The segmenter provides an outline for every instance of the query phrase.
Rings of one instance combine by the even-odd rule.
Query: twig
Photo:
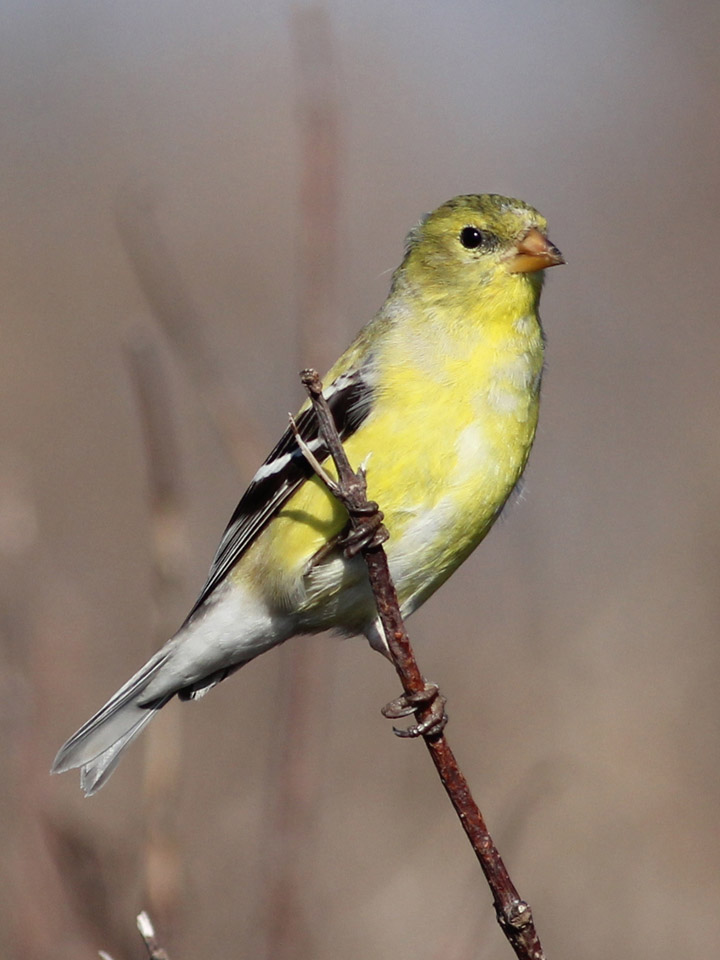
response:
[[[157,942],[153,925],[147,913],[144,911],[138,915],[136,920],[138,929],[147,949],[150,960],[169,960],[168,953]]]
[[[535,928],[529,904],[520,897],[491,838],[483,817],[442,731],[435,729],[423,736],[441,780],[474,850],[492,893],[498,922],[519,960],[546,960]],[[382,534],[361,545],[360,550],[365,560],[378,611],[392,659],[406,696],[411,702],[423,697],[428,687],[418,666],[403,622],[382,541]],[[354,473],[345,454],[328,405],[322,392],[322,384],[316,371],[304,370],[300,377],[309,395],[318,421],[319,431],[329,449],[338,473],[338,482],[329,487],[348,509],[351,525],[356,530],[373,516],[382,518],[378,506],[367,500],[365,478],[362,470]],[[432,706],[425,697],[415,711],[419,727],[432,718]]]

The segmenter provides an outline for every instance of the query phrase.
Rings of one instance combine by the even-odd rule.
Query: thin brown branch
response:
[[[529,904],[521,898],[511,880],[444,734],[442,730],[424,735],[425,742],[442,782],[475,852],[492,893],[498,922],[519,960],[544,960],[545,956],[535,928]],[[416,661],[400,611],[397,595],[391,578],[386,554],[382,546],[383,537],[376,534],[359,548],[365,560],[379,615],[391,655],[406,697],[412,699],[422,695],[428,688]],[[383,519],[378,506],[367,499],[365,478],[362,471],[354,472],[345,454],[328,405],[322,393],[322,384],[316,371],[305,370],[300,377],[311,399],[322,437],[330,451],[338,472],[338,484],[330,488],[347,508],[352,527],[356,530],[367,524],[369,516]],[[419,726],[431,719],[432,704],[422,704],[415,711]]]

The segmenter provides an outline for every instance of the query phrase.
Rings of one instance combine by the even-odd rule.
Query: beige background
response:
[[[159,801],[142,781],[145,746],[136,744],[106,789],[86,802],[74,774],[52,779],[46,774],[56,748],[153,650],[152,557],[145,452],[124,346],[142,334],[158,346],[176,420],[187,554],[169,616],[177,624],[194,600],[222,529],[257,462],[238,470],[219,439],[186,364],[162,331],[132,265],[143,228],[136,197],[144,196],[190,301],[226,402],[243,404],[261,446],[269,449],[302,395],[294,372],[340,348],[382,302],[406,232],[419,215],[459,192],[495,191],[521,197],[541,208],[569,265],[550,273],[542,305],[549,350],[540,427],[523,494],[479,551],[410,624],[421,665],[451,699],[449,736],[552,958],[705,958],[718,940],[718,680],[720,676],[718,506],[719,280],[720,10],[715,2],[565,2],[335,3],[327,6],[330,41],[317,40],[320,81],[332,88],[338,137],[336,226],[318,266],[329,287],[321,337],[297,331],[305,272],[302,246],[303,89],[316,82],[298,62],[298,23],[286,5],[158,0],[118,3],[5,0],[0,13],[0,111],[2,348],[0,352],[0,720],[3,738],[0,953],[21,960],[142,956],[133,915],[149,905],[172,956],[229,958],[508,957],[480,875],[421,745],[396,741],[378,708],[399,691],[393,673],[363,642],[318,640],[298,791],[317,816],[295,811],[282,874],[274,852],[278,750],[298,728],[283,721],[281,675],[294,664],[290,648],[269,653],[197,704],[172,705],[158,743],[166,754],[178,723],[183,754]],[[161,820],[150,848],[158,868],[147,890],[148,822]],[[121,240],[123,216],[138,229]]]

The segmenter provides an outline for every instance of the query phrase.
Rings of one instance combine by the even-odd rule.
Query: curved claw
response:
[[[393,727],[394,734],[402,738],[416,738],[422,736],[435,736],[441,733],[448,721],[446,710],[446,698],[441,694],[436,684],[426,682],[424,689],[410,694],[404,694],[387,704],[381,711],[386,718],[398,719],[415,713],[424,707],[428,712],[418,723],[406,729]]]

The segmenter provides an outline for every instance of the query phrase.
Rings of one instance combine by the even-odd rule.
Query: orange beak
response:
[[[516,245],[514,252],[505,260],[510,273],[527,273],[566,263],[560,251],[534,226]]]

